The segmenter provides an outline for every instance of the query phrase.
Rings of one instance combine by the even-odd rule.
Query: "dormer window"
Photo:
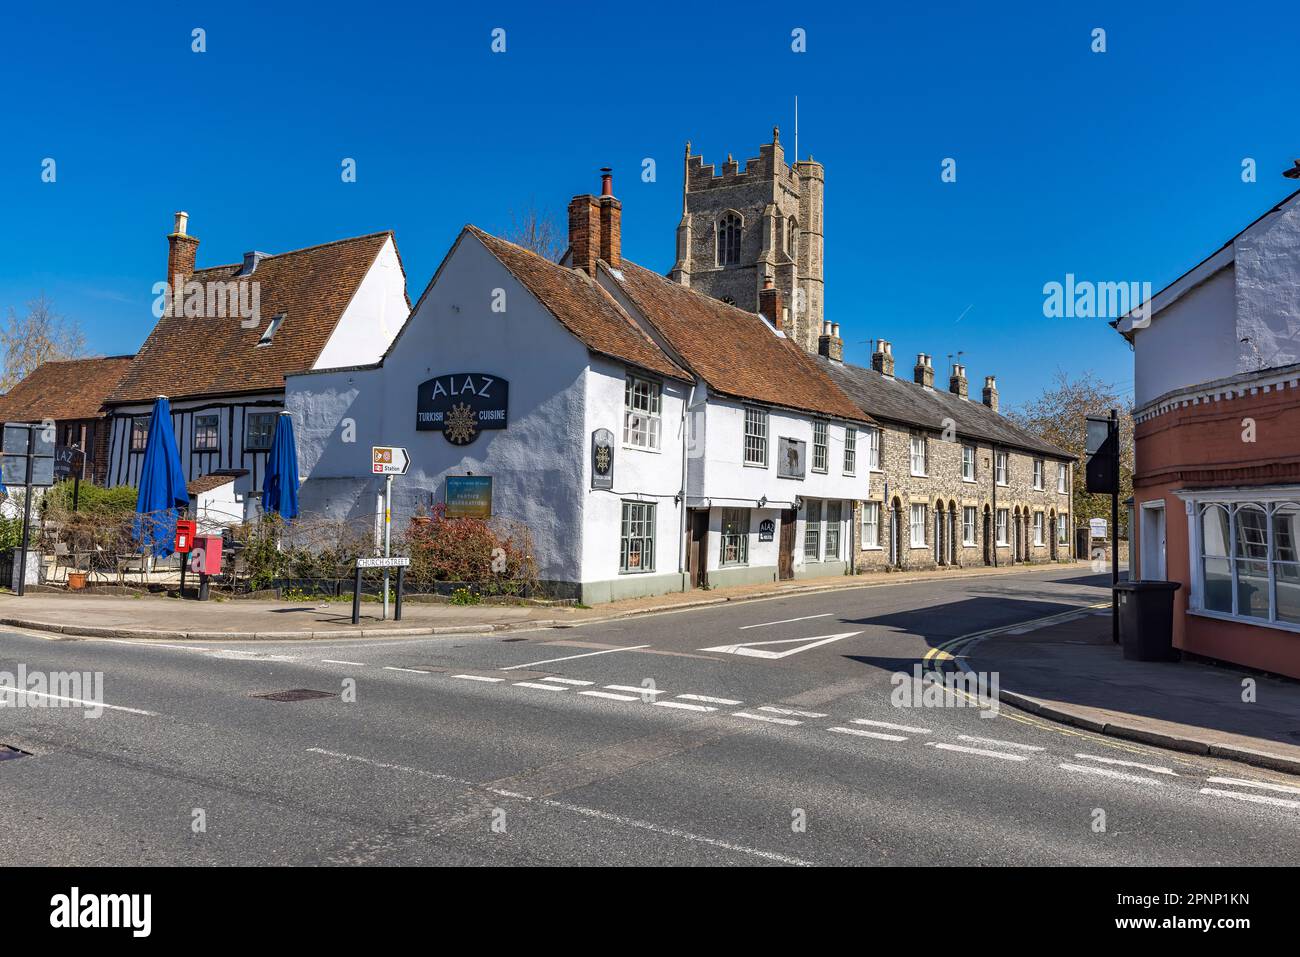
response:
[[[272,318],[259,339],[257,347],[265,346],[270,344],[285,318],[286,313],[279,313]]]
[[[740,249],[743,226],[740,216],[734,212],[727,212],[719,219],[717,227],[717,264],[721,266],[734,265],[740,263]]]

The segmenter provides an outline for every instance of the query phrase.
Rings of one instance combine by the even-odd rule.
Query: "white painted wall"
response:
[[[1275,216],[1263,232],[1248,231],[1236,241],[1236,280],[1237,298],[1236,339],[1242,345],[1236,372],[1251,372],[1300,362],[1300,203],[1294,202]]]
[[[325,369],[363,365],[378,361],[403,326],[409,311],[405,293],[405,280],[394,242],[391,236],[384,243],[312,369]]]
[[[1234,269],[1228,266],[1154,316],[1149,327],[1136,330],[1134,343],[1135,405],[1139,407],[1163,394],[1182,387],[1236,374],[1240,346],[1236,339]]]

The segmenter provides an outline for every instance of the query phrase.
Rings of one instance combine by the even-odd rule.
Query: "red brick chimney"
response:
[[[759,312],[763,315],[774,325],[777,330],[783,330],[784,315],[780,290],[774,287],[772,280],[769,276],[764,281],[764,288],[760,290],[759,303]]]
[[[602,188],[599,203],[600,237],[600,256],[611,268],[619,268],[621,260],[621,202],[614,197],[612,190],[612,168],[601,168]]]
[[[194,272],[198,239],[186,233],[188,213],[183,211],[177,211],[175,215],[174,232],[168,236],[169,249],[167,273],[166,279],[169,284],[175,284],[178,280],[182,284],[188,281]]]

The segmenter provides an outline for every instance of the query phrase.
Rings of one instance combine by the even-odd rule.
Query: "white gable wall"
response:
[[[1134,342],[1135,405],[1140,407],[1158,396],[1179,388],[1236,374],[1240,346],[1237,341],[1234,270],[1229,265],[1155,316],[1148,327],[1136,330]]]
[[[326,369],[367,364],[378,361],[402,327],[408,315],[404,277],[394,241],[390,236],[384,243],[312,369]],[[291,316],[285,321],[292,322]]]

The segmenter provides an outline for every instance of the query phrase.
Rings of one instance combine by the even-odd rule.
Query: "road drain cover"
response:
[[[30,753],[4,745],[0,745],[0,761],[15,759],[23,757],[30,756]]]
[[[307,689],[292,689],[251,695],[252,697],[279,702],[296,702],[306,700],[322,698],[337,697],[338,694]]]
[[[529,640],[520,636],[515,638],[509,638],[501,639],[502,642],[517,642]]]

